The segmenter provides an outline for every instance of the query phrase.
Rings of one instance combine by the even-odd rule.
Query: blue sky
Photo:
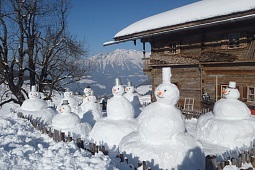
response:
[[[85,39],[85,40],[89,46],[89,57],[101,53],[111,52],[117,49],[134,49],[142,51],[142,44],[138,40],[136,47],[132,42],[128,42],[107,46],[103,46],[103,43],[110,41],[112,41],[116,33],[117,33],[129,25],[144,18],[163,12],[198,1],[199,0],[71,0],[72,7],[69,13],[68,20],[69,31],[74,35],[75,35],[81,40]],[[150,50],[148,44],[146,52]]]

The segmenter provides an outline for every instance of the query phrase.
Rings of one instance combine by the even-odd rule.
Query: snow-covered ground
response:
[[[29,121],[19,118],[10,110],[14,110],[19,106],[11,103],[5,105],[0,110],[0,169],[30,170],[39,169],[39,170],[44,169],[56,170],[65,169],[96,169],[101,170],[105,169],[109,170],[116,169],[131,169],[126,163],[120,163],[120,159],[115,157],[117,155],[104,155],[100,152],[97,154],[93,155],[88,151],[78,148],[74,142],[64,143],[66,142],[60,142],[56,143],[53,139],[33,128]],[[233,150],[231,151],[223,147],[207,144],[204,143],[204,149],[205,155],[212,154],[216,154],[219,162],[221,157],[223,161],[225,159],[229,156],[226,153],[238,154],[238,150]],[[193,119],[189,120],[185,120],[186,129],[189,134],[196,137],[197,119]],[[54,105],[58,106],[63,96],[56,93],[50,105]],[[137,89],[140,94],[145,94],[148,92],[149,86],[145,86]],[[144,96],[140,96],[140,101],[149,102],[150,98],[149,94]],[[235,166],[226,166],[223,170],[231,170],[229,169],[237,170],[242,169]],[[241,168],[246,169],[252,165],[250,164],[244,164]],[[75,96],[78,101],[82,100],[82,96]]]

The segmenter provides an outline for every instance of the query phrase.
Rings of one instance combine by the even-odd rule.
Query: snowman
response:
[[[115,82],[115,86],[113,86],[112,91],[113,97],[107,101],[107,117],[110,119],[115,119],[113,120],[122,119],[133,119],[134,117],[134,109],[132,105],[129,101],[128,99],[123,96],[124,92],[124,87],[122,86],[119,78],[116,78]]]
[[[213,109],[213,112],[209,112],[199,118],[197,124],[197,136],[203,143],[213,145],[217,145],[214,147],[222,147],[222,150],[231,149],[238,147],[249,147],[251,142],[255,137],[255,118],[251,115],[251,111],[249,109],[244,103],[239,100],[240,94],[236,86],[236,82],[230,81],[228,87],[222,91],[223,93],[223,98],[216,102]]]
[[[68,100],[69,106],[71,107],[71,111],[77,114],[79,114],[80,109],[79,111],[79,109],[77,100],[75,99],[72,90],[71,92],[69,88],[66,88],[65,92],[64,93],[64,97],[61,102],[61,104],[64,100]]]
[[[85,107],[86,103],[88,103],[89,102],[88,97],[89,95],[90,97],[91,93],[92,90],[90,86],[86,86],[84,89],[84,94],[82,98],[82,103],[80,107],[81,112],[82,111],[85,111]]]
[[[95,123],[98,119],[102,117],[101,108],[98,102],[97,101],[96,96],[94,96],[94,92],[92,91],[91,90],[91,94],[85,98],[86,102],[85,102],[80,106],[82,107],[82,111],[79,112],[79,117],[80,117],[82,122],[85,121],[89,123],[93,127]]]
[[[49,108],[47,102],[41,98],[40,92],[38,92],[36,87],[34,84],[31,88],[31,90],[29,93],[29,99],[26,99],[18,110],[18,112],[22,112],[25,115],[31,115],[38,120],[42,122],[47,124],[51,124],[51,121],[54,116],[55,116],[56,112],[51,108]]]
[[[107,116],[97,120],[90,134],[90,138],[96,142],[97,143],[103,143],[110,152],[117,152],[118,150],[118,145],[123,136],[124,136],[135,130],[137,130],[137,122],[134,118],[134,110],[132,105],[123,95],[124,91],[124,87],[121,85],[120,80],[118,77],[115,82],[115,86],[113,86],[112,91],[113,97],[107,101]]]
[[[91,125],[85,122],[81,123],[78,115],[72,112],[71,113],[71,108],[69,105],[68,100],[63,100],[63,102],[61,106],[58,110],[59,112],[52,120],[52,128],[56,129],[66,133],[67,135],[69,132],[73,134],[73,137],[87,137],[90,131],[91,131]]]
[[[125,152],[132,155],[134,157],[138,157],[140,161],[145,160],[149,161],[154,159],[154,165],[149,163],[148,166],[155,166],[157,163],[161,169],[173,169],[184,170],[189,169],[191,170],[204,169],[204,156],[201,143],[193,137],[185,132],[185,123],[181,112],[175,106],[179,99],[179,91],[177,87],[170,82],[171,72],[170,67],[162,68],[163,79],[163,83],[158,86],[155,91],[155,94],[157,101],[145,107],[142,111],[138,118],[138,130],[127,135],[120,141],[119,148],[120,152]]]
[[[224,98],[216,102],[214,107],[213,110],[215,117],[222,119],[243,119],[248,118],[251,116],[251,112],[249,108],[244,103],[239,100],[240,94],[237,88],[236,87],[236,82],[234,82],[230,81],[228,87],[221,92],[223,92],[223,96]]]
[[[125,93],[126,92],[123,96],[127,98],[131,103],[134,109],[135,114],[135,118],[138,117],[141,111],[141,105],[137,94],[133,92],[135,91],[134,86],[133,87],[131,81],[128,81],[127,85],[125,89]]]

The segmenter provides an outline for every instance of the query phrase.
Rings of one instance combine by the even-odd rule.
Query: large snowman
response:
[[[102,110],[100,105],[97,101],[96,96],[94,96],[94,92],[92,91],[91,90],[91,94],[85,98],[86,102],[83,103],[81,111],[79,113],[79,117],[80,117],[82,122],[85,121],[89,123],[93,127],[96,121],[102,117]]]
[[[25,115],[32,115],[32,117],[43,123],[47,124],[51,124],[52,118],[55,116],[56,112],[54,109],[48,107],[48,105],[46,101],[42,99],[41,98],[40,92],[37,91],[37,88],[34,84],[31,88],[31,90],[29,93],[29,99],[26,99],[21,106],[21,107],[16,111],[21,112]]]
[[[157,169],[155,165],[158,165],[158,169],[166,169],[191,170],[204,169],[204,155],[202,151],[202,146],[200,142],[185,132],[185,123],[181,112],[175,106],[179,98],[179,91],[177,87],[170,82],[171,73],[170,66],[162,69],[163,75],[163,83],[158,86],[155,91],[155,94],[157,101],[144,108],[138,118],[138,130],[131,133],[124,137],[121,141],[119,147],[120,152],[124,152],[138,158],[141,161],[149,161],[153,160],[153,163],[148,163],[148,166],[153,167],[152,169]]]
[[[61,101],[61,104],[64,100],[68,100],[69,106],[71,107],[71,111],[77,114],[79,114],[80,109],[79,109],[78,105],[78,101],[74,98],[73,92],[69,90],[71,89],[67,88],[66,89],[64,93],[64,97]]]
[[[135,114],[135,118],[138,117],[141,112],[141,106],[137,93],[134,93],[135,90],[134,85],[133,87],[131,81],[128,81],[127,86],[125,88],[125,92],[126,92],[123,96],[127,98],[131,103],[134,109]]]
[[[243,146],[249,147],[251,142],[255,137],[255,118],[251,115],[251,111],[249,109],[244,103],[239,100],[240,94],[236,86],[236,82],[229,82],[229,87],[222,91],[223,93],[223,98],[216,102],[213,109],[213,112],[209,112],[199,118],[197,125],[197,135],[199,139],[203,142],[218,145],[229,149],[233,149],[237,147],[245,147]]]
[[[56,115],[52,120],[52,127],[57,130],[61,130],[61,131],[66,133],[66,136],[68,133],[72,133],[72,136],[75,137],[83,137],[81,138],[88,137],[88,136],[91,130],[92,129],[90,124],[85,122],[81,123],[79,116],[71,111],[71,107],[69,105],[68,100],[63,100],[63,102],[59,109],[59,114]]]
[[[107,149],[111,152],[113,152],[117,151],[118,145],[123,136],[124,136],[135,130],[137,130],[137,122],[134,118],[134,111],[133,107],[129,101],[124,97],[123,98],[124,89],[120,82],[120,81],[117,77],[116,81],[116,85],[112,87],[112,91],[113,97],[107,101],[107,116],[100,119],[96,122],[90,134],[91,139],[98,143],[103,143],[105,144]]]

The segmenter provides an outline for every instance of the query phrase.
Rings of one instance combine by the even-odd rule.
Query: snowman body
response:
[[[104,143],[107,149],[111,152],[117,152],[119,143],[123,137],[133,131],[137,130],[137,122],[134,118],[134,112],[133,107],[129,101],[124,97],[123,96],[124,90],[123,86],[119,85],[115,85],[112,89],[113,97],[107,101],[107,117],[104,117],[98,120],[97,121],[94,126],[90,134],[90,138],[96,142],[99,143]]]
[[[141,112],[141,105],[137,94],[135,93],[134,92],[134,87],[132,86],[128,86],[125,88],[125,92],[126,92],[123,96],[129,100],[133,107],[134,108],[135,118],[138,117]]]
[[[243,119],[248,118],[251,116],[251,112],[249,108],[242,102],[237,99],[241,96],[237,88],[226,88],[224,91],[223,96],[224,98],[216,102],[214,108],[213,107],[213,112],[216,118],[223,119]]]
[[[80,112],[79,113],[79,117],[80,117],[82,122],[85,122],[83,121],[90,123],[91,126],[93,127],[96,121],[102,117],[101,107],[100,107],[99,103],[96,102],[96,97],[94,96],[88,96],[87,98],[86,96],[87,101],[82,104],[81,107],[82,108]]]
[[[222,91],[224,98],[216,102],[213,109],[213,112],[209,112],[202,116],[198,119],[197,128],[197,135],[200,140],[204,143],[208,143],[211,145],[221,146],[230,149],[234,149],[237,147],[249,147],[251,142],[255,137],[255,118],[252,116],[250,111],[246,105],[242,102],[238,100],[240,94],[238,90],[235,86],[235,82],[229,82],[229,87]]]
[[[73,93],[74,92],[69,91],[68,92],[64,92],[64,97],[61,101],[62,104],[63,100],[68,100],[69,105],[71,108],[71,112],[76,113],[74,114],[78,114],[79,113],[79,109],[77,100],[74,98]]]
[[[56,115],[52,120],[52,127],[57,130],[61,130],[61,131],[66,133],[66,136],[69,132],[73,133],[73,136],[80,136],[84,137],[88,136],[88,135],[92,128],[91,127],[88,123],[81,123],[80,119],[78,115],[72,112],[71,111],[71,107],[67,104],[63,104],[59,109],[59,114]]]
[[[26,99],[18,110],[18,111],[23,113],[25,115],[29,115],[41,122],[47,124],[51,124],[51,122],[53,118],[56,114],[55,110],[54,110],[51,108],[49,108],[47,103],[45,100],[41,99],[40,92],[39,92],[34,89],[32,90],[34,91],[29,92],[29,99]]]
[[[138,129],[123,137],[119,145],[119,152],[125,152],[132,155],[132,157],[137,157],[141,160],[153,160],[154,164],[153,166],[158,165],[159,169],[173,169],[184,170],[189,169],[191,170],[204,169],[204,156],[201,143],[193,137],[185,132],[185,125],[183,117],[180,111],[175,106],[179,99],[179,90],[174,84],[170,83],[170,68],[163,68],[163,83],[158,86],[155,91],[155,94],[157,101],[145,107],[137,119],[138,121]],[[188,165],[181,168],[180,165],[183,164],[183,160]],[[185,158],[189,155],[189,159]]]
[[[108,100],[107,105],[107,115],[108,119],[116,120],[119,119],[133,119],[134,117],[134,109],[132,105],[129,101],[128,99],[123,96],[124,90],[123,86],[119,85],[117,85],[112,88],[113,97]]]

